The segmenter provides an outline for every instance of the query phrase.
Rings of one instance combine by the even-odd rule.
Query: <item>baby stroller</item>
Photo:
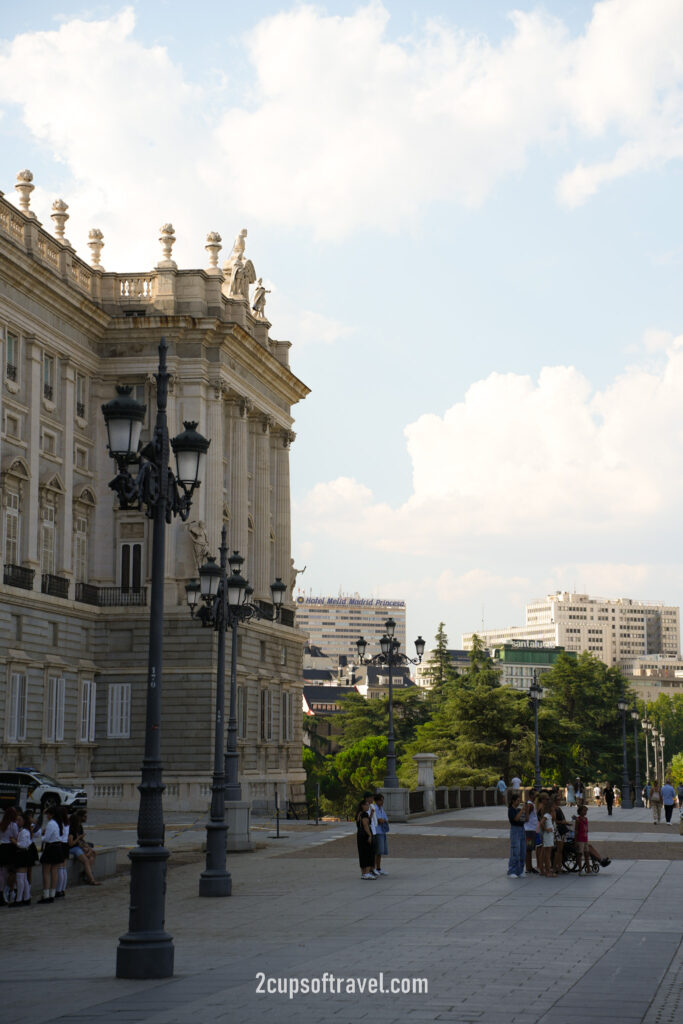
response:
[[[578,872],[579,868],[575,843],[574,834],[571,830],[566,833],[563,849],[563,859],[562,870],[566,872]],[[607,866],[610,862],[609,858],[605,858],[601,861],[596,858],[593,854],[589,854],[591,870],[595,874],[599,873],[601,866]]]

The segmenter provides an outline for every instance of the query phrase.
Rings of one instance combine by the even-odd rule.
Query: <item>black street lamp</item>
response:
[[[389,716],[387,762],[387,772],[384,783],[384,788],[391,789],[400,788],[396,774],[396,762],[393,717],[393,692],[392,671],[394,667],[421,663],[426,643],[420,635],[415,641],[416,658],[412,659],[405,654],[400,652],[400,642],[394,637],[396,624],[392,617],[385,621],[385,633],[380,640],[380,653],[365,660],[367,644],[362,636],[356,643],[360,664],[387,666],[389,673]]]
[[[541,788],[540,763],[539,733],[538,722],[538,711],[539,705],[543,692],[538,680],[538,670],[534,668],[534,680],[529,689],[529,696],[534,709],[535,754],[535,787],[538,792]]]
[[[635,754],[635,800],[634,807],[641,808],[644,806],[642,796],[642,790],[639,765],[639,749],[638,732],[639,714],[635,706],[631,711],[631,717],[633,721],[634,744]]]
[[[648,786],[649,784],[650,776],[649,753],[649,733],[651,728],[651,724],[646,715],[642,720],[641,724],[645,740],[645,756],[646,760],[645,765],[645,781]]]
[[[167,342],[161,338],[157,382],[157,413],[153,439],[139,452],[140,434],[147,407],[132,398],[130,387],[117,387],[118,397],[102,406],[108,437],[108,448],[117,465],[118,474],[108,485],[118,494],[120,510],[145,507],[146,516],[153,520],[152,571],[144,757],[142,766],[136,848],[129,853],[131,865],[129,932],[120,937],[117,952],[116,976],[126,978],[165,978],[173,975],[174,950],[172,938],[165,930],[166,863],[170,852],[164,847],[163,794],[161,752],[161,704],[163,661],[163,599],[166,526],[175,514],[186,520],[189,514],[194,490],[200,485],[202,464],[210,442],[196,431],[196,423],[186,423],[184,432],[169,441],[166,413],[169,374],[166,365]],[[175,453],[176,473],[169,467],[170,449]],[[129,470],[132,465],[139,467],[134,477]]]
[[[659,733],[655,725],[653,725],[651,736],[652,734],[653,756],[654,766],[653,770],[655,779],[660,781],[660,785],[664,783],[660,776],[659,756],[658,749]]]
[[[197,613],[203,627],[213,628],[218,634],[214,766],[210,815],[207,825],[206,868],[200,877],[199,896],[229,896],[231,892],[231,877],[226,868],[226,841],[225,800],[241,801],[241,788],[238,776],[236,685],[237,667],[237,629],[239,622],[253,618],[274,621],[278,618],[287,588],[280,578],[270,585],[273,611],[269,612],[247,600],[253,591],[240,571],[244,561],[237,551],[227,558],[226,529],[225,524],[221,531],[220,564],[211,556],[199,569],[199,581],[191,580],[186,586],[187,601],[193,617],[200,595],[204,603]],[[223,755],[225,686],[225,638],[227,629],[232,629],[230,696],[227,748]],[[230,574],[226,571],[229,564]]]
[[[663,732],[660,731],[660,737],[661,759],[661,780],[663,785],[666,781],[665,774],[665,755],[664,757],[665,738]]]
[[[622,787],[622,794],[621,803],[622,809],[632,809],[632,805],[630,795],[630,782],[628,773],[626,739],[626,714],[628,707],[628,703],[623,695],[617,702],[617,707],[621,713],[622,721],[623,747],[623,764]]]

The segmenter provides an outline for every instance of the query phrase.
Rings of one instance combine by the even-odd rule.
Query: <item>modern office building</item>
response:
[[[651,654],[677,655],[680,651],[680,612],[679,607],[624,598],[608,599],[592,598],[585,594],[558,592],[526,605],[526,625],[508,627],[504,629],[475,631],[488,648],[515,640],[541,642],[576,652],[589,651],[607,665],[615,665],[625,659]],[[463,648],[471,649],[474,632],[462,635]]]
[[[413,657],[414,651],[406,652],[406,601],[382,599],[365,599],[356,594],[351,597],[318,597],[298,595],[296,599],[296,626],[309,637],[309,643],[322,649],[328,657],[346,656],[350,661],[357,660],[356,640],[362,635],[368,643],[367,656],[379,653],[379,640],[385,631],[384,624],[390,616],[396,623],[395,637],[400,641],[403,651]]]
[[[161,257],[153,268],[134,272],[107,272],[101,264],[102,231],[89,231],[90,264],[80,257],[65,236],[68,206],[60,199],[52,204],[53,233],[46,231],[31,208],[32,174],[25,170],[17,176],[15,204],[0,197],[0,767],[31,764],[63,780],[86,784],[91,805],[137,806],[145,718],[152,523],[142,511],[121,511],[108,484],[116,471],[108,454],[101,405],[116,396],[115,385],[127,385],[146,409],[142,440],[153,435],[159,341],[167,338],[169,372],[168,420],[171,437],[192,420],[210,441],[203,478],[187,524],[176,518],[166,531],[162,747],[166,806],[204,808],[210,798],[215,710],[216,634],[189,617],[184,586],[210,551],[215,555],[224,523],[230,547],[241,551],[255,598],[268,608],[272,578],[281,577],[289,588],[280,622],[254,621],[240,628],[237,653],[239,754],[243,793],[255,809],[272,804],[277,786],[281,801],[303,801],[301,709],[303,633],[294,628],[293,575],[290,547],[289,446],[294,439],[292,409],[309,391],[289,367],[290,342],[272,339],[261,296],[249,293],[256,271],[245,255],[246,231],[240,232],[222,269],[217,263],[222,239],[215,231],[206,236],[207,265],[202,269],[179,269],[171,254],[176,237],[170,223],[160,229]],[[232,644],[227,636],[228,671]]]
[[[508,643],[494,645],[491,653],[494,666],[500,673],[500,684],[527,691],[536,678],[542,686],[542,675],[552,668],[560,654],[565,653],[564,647],[550,645],[542,641],[530,641],[514,640]],[[565,652],[571,657],[576,658],[576,652]]]

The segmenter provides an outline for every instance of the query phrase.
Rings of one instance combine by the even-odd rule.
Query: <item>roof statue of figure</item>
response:
[[[270,294],[271,290],[265,288],[262,283],[262,278],[258,278],[253,296],[252,309],[256,317],[262,319],[266,319],[265,314],[266,295]]]

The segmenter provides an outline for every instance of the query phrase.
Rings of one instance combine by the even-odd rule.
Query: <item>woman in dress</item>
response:
[[[571,782],[567,782],[566,787],[566,805],[569,807],[574,807],[576,804],[576,799],[574,787]]]
[[[368,810],[369,804],[368,798],[364,797],[358,805],[355,817],[357,828],[357,846],[362,880],[376,879],[373,869],[374,859],[373,837],[371,830]]]

